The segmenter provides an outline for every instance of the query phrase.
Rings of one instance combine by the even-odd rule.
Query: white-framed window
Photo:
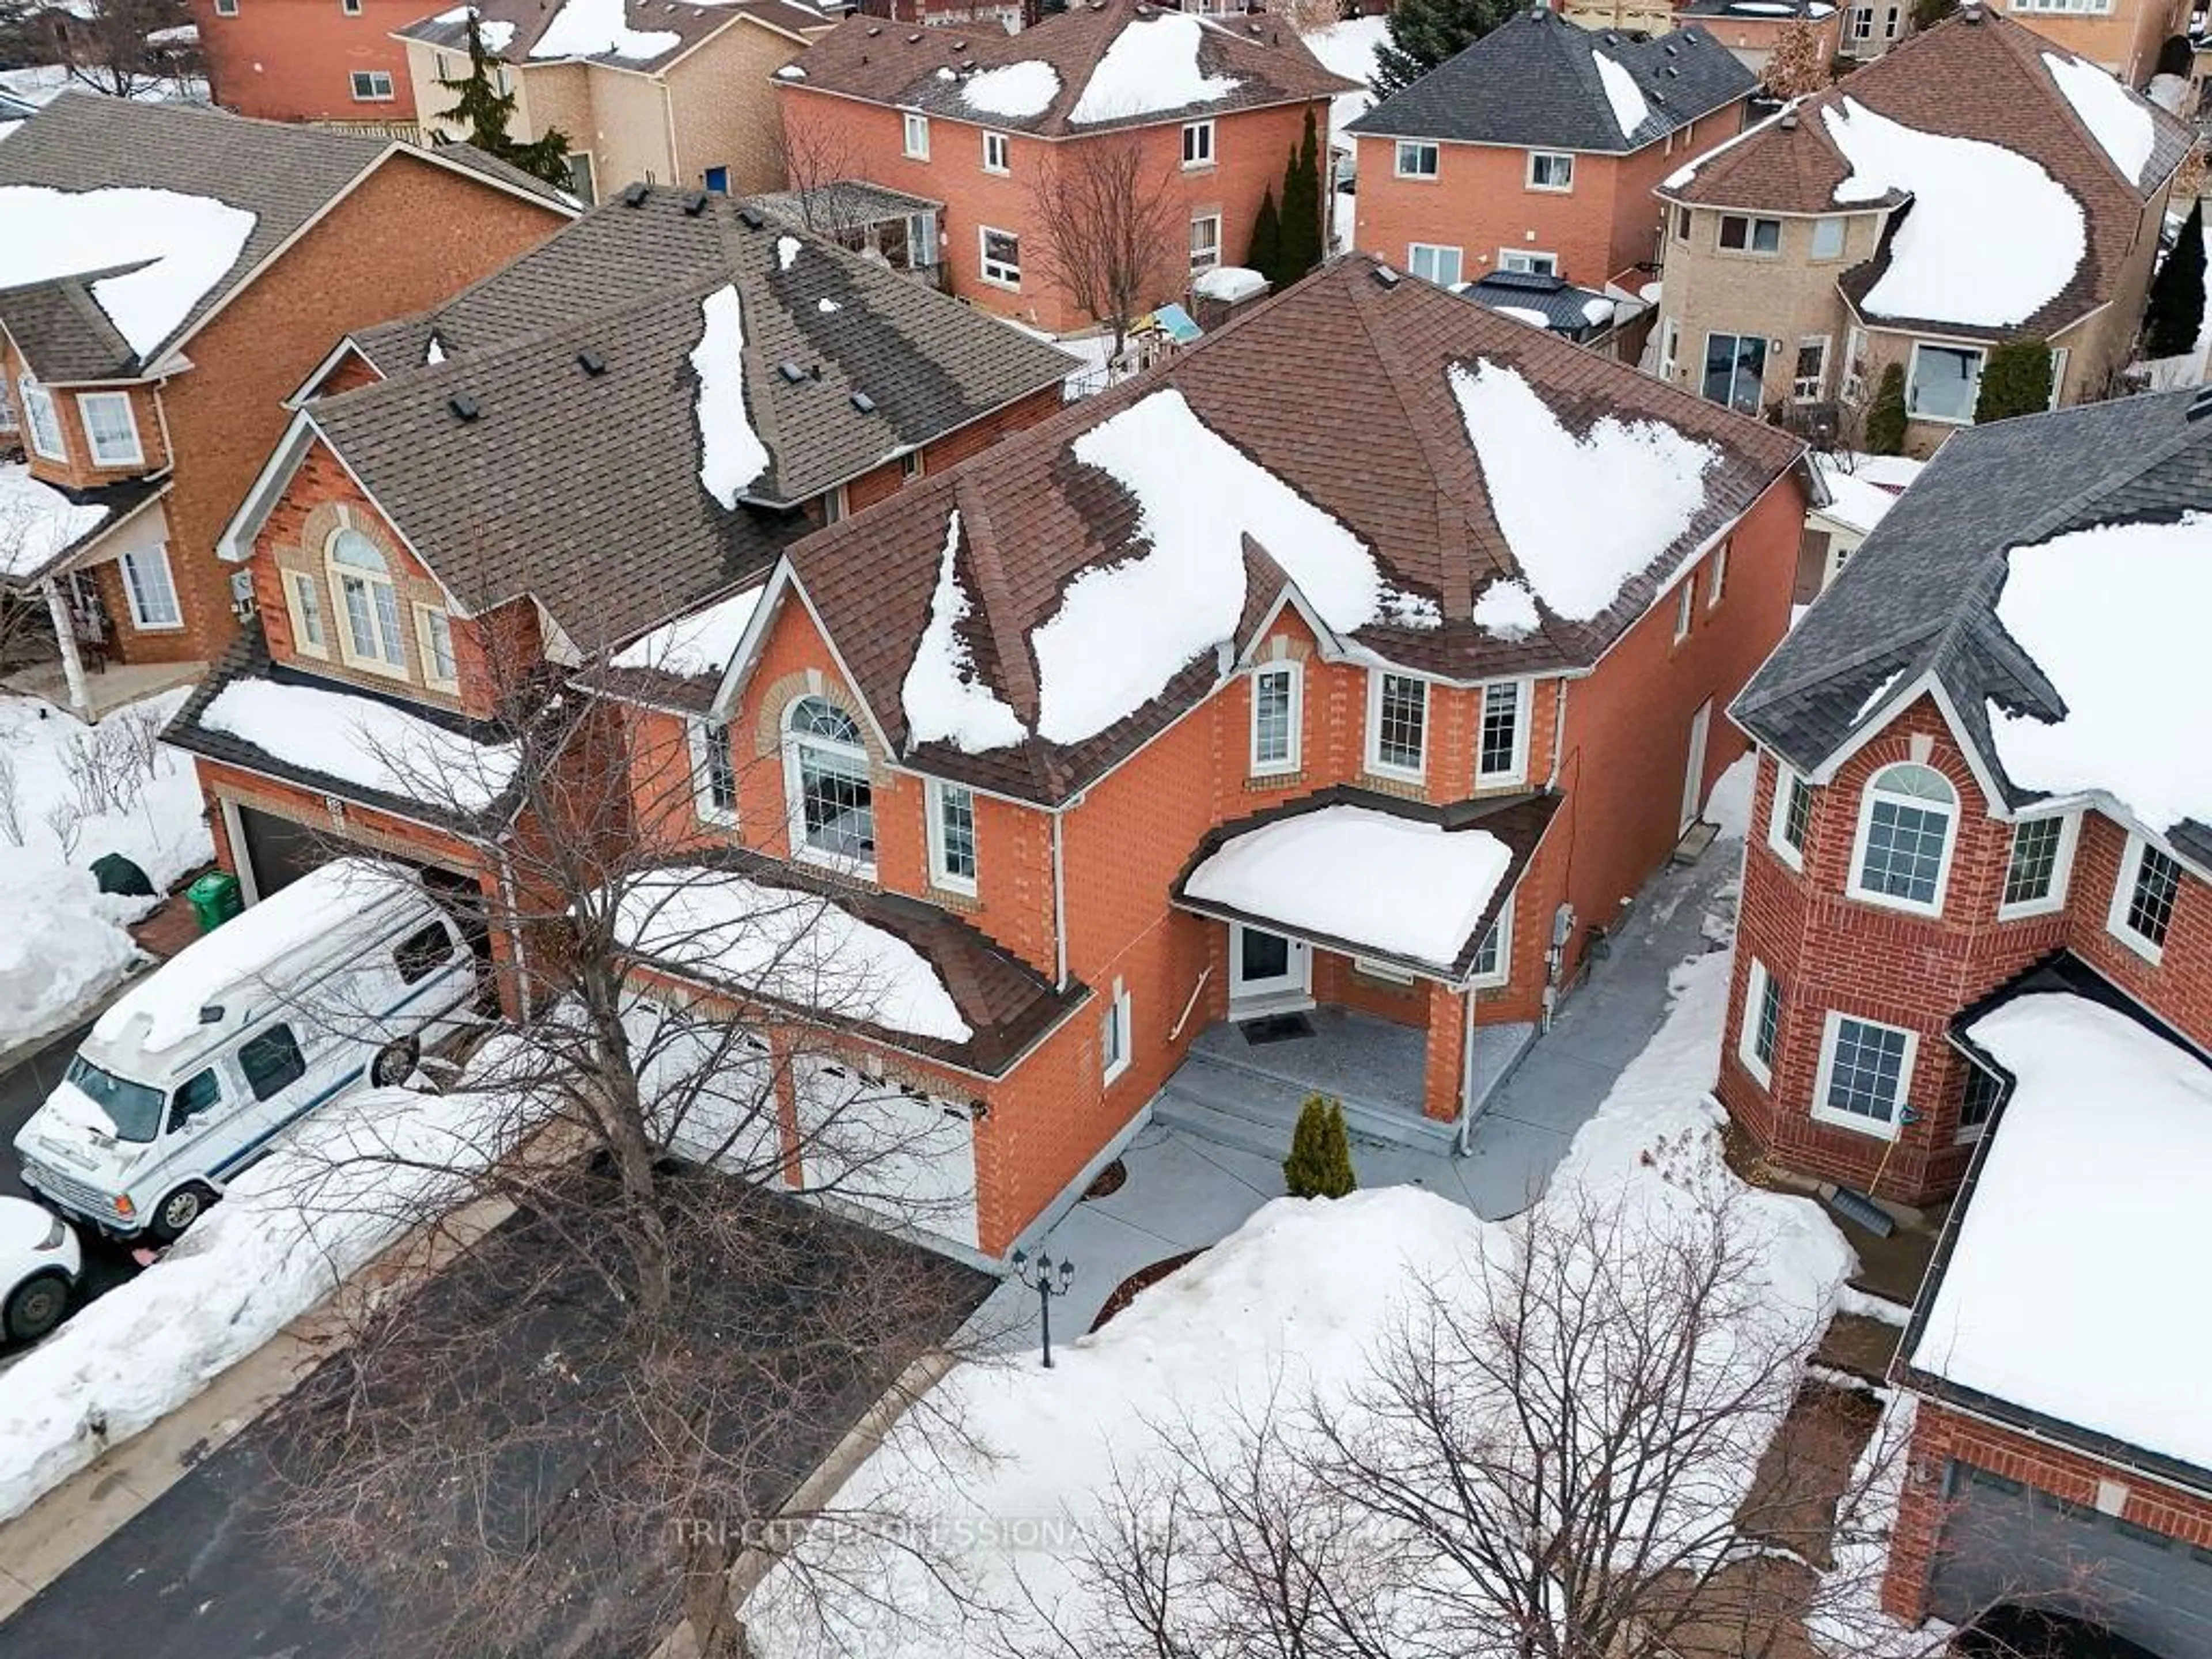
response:
[[[1531,687],[1527,680],[1489,682],[1482,687],[1474,779],[1478,787],[1520,783],[1526,778],[1529,738],[1528,712]]]
[[[738,822],[739,799],[732,732],[728,724],[695,717],[685,721],[696,814],[703,822],[731,826]]]
[[[1100,1055],[1103,1083],[1110,1085],[1127,1071],[1130,1062],[1132,1048],[1133,1009],[1130,994],[1121,981],[1114,981],[1112,1000],[1102,1012],[1100,1024]]]
[[[285,587],[294,648],[299,653],[321,658],[328,656],[328,637],[320,584],[313,573],[305,571],[286,572]]]
[[[355,70],[350,73],[351,94],[355,101],[392,101],[395,96],[392,77],[387,70]]]
[[[1961,1091],[1955,1138],[1960,1143],[1978,1139],[1992,1116],[2002,1091],[2002,1081],[1991,1073],[1969,1059],[1962,1062]]]
[[[1712,331],[1707,333],[1701,395],[1708,400],[1755,415],[1762,407],[1768,343],[1765,335]]]
[[[972,896],[977,891],[978,860],[974,793],[969,787],[929,778],[925,783],[925,804],[927,815],[927,836],[931,884],[941,889]]]
[[[1254,776],[1295,773],[1301,765],[1302,736],[1303,671],[1295,661],[1275,661],[1255,667],[1249,677],[1250,696],[1249,770]]]
[[[1731,543],[1725,538],[1716,549],[1707,562],[1706,609],[1710,610],[1718,605],[1724,596]]]
[[[1826,390],[1829,337],[1802,337],[1797,342],[1792,382],[1793,399],[1801,404],[1814,403],[1820,399]]]
[[[239,14],[240,0],[215,0],[214,9],[216,15],[222,17],[234,17]]]
[[[2108,929],[2126,945],[2154,964],[2160,961],[2181,890],[2183,872],[2179,862],[2138,833],[2130,833],[2121,862],[2108,915]]]
[[[364,3],[364,0],[341,0],[341,9],[344,15],[357,16],[362,15]]]
[[[130,396],[121,392],[78,393],[77,404],[95,466],[105,467],[143,466],[144,458]]]
[[[1678,205],[1674,208],[1673,218],[1673,233],[1675,240],[1686,244],[1692,240],[1692,211],[1687,206]]]
[[[1000,132],[987,131],[982,134],[982,167],[986,173],[1002,175],[1009,173],[1010,141],[1007,135]]]
[[[2066,347],[2055,347],[2051,349],[2051,389],[2047,409],[2054,410],[2060,407],[2069,352]]]
[[[1438,175],[1440,165],[1440,149],[1437,143],[1401,139],[1395,143],[1395,173],[1398,178],[1434,180]]]
[[[164,631],[182,627],[181,613],[165,544],[125,553],[118,561],[134,628],[143,631]]]
[[[1725,213],[1719,219],[1717,245],[1721,250],[1767,256],[1779,253],[1783,223],[1778,219]]]
[[[1826,1018],[1819,1074],[1812,1104],[1814,1118],[1893,1139],[1899,1128],[1911,1086],[1917,1040],[1911,1031],[1831,1011]]]
[[[1496,916],[1479,943],[1471,963],[1468,983],[1474,988],[1492,988],[1503,986],[1510,981],[1513,917],[1518,888],[1508,893]]]
[[[333,532],[325,551],[333,594],[343,614],[339,638],[342,658],[351,665],[389,675],[404,676],[406,662],[397,592],[382,553],[368,538],[348,526]]]
[[[1428,684],[1423,679],[1376,668],[1369,673],[1366,761],[1369,770],[1385,775],[1417,781],[1424,775]]]
[[[1853,7],[1850,15],[1850,31],[1852,40],[1862,42],[1870,40],[1874,33],[1874,7],[1863,4]]]
[[[1413,242],[1408,247],[1408,269],[1414,276],[1443,287],[1452,287],[1462,280],[1462,249],[1456,247]]]
[[[1500,249],[1497,268],[1504,271],[1540,275],[1557,275],[1558,256],[1553,252],[1519,249]]]
[[[803,860],[873,869],[876,846],[869,763],[860,729],[852,716],[822,697],[809,696],[794,700],[785,716],[784,763],[793,855]]]
[[[1222,218],[1217,211],[1194,215],[1190,222],[1189,238],[1189,269],[1194,273],[1202,272],[1219,265],[1221,259]]]
[[[453,693],[459,690],[459,677],[450,617],[444,608],[418,604],[414,606],[419,659],[425,684],[434,689]]]
[[[1570,153],[1531,150],[1527,157],[1526,187],[1533,191],[1566,192],[1572,189],[1574,156]]]
[[[826,491],[818,498],[824,526],[834,525],[849,515],[849,507],[845,485],[841,483]]]
[[[1195,169],[1211,167],[1214,163],[1215,148],[1215,123],[1209,119],[1184,124],[1182,129],[1182,166],[1186,169]]]
[[[2107,15],[2112,10],[2112,0],[2014,0],[2008,9],[2023,14],[2045,13],[2081,15]]]
[[[27,374],[19,379],[18,388],[33,453],[45,459],[64,461],[68,459],[66,441],[52,394]]]
[[[1658,379],[1670,382],[1675,378],[1680,349],[1680,327],[1677,319],[1668,317],[1662,321],[1658,361]]]
[[[1686,639],[1692,629],[1695,607],[1695,572],[1686,572],[1677,588],[1677,598],[1672,641],[1678,645]]]
[[[1792,868],[1802,872],[1812,803],[1811,787],[1801,775],[1778,760],[1775,788],[1769,817],[1767,842],[1773,851]]]
[[[1930,915],[1940,914],[1953,853],[1959,799],[1948,780],[1932,767],[1905,761],[1878,771],[1865,787],[1848,890],[1852,898]]]
[[[1856,405],[1862,401],[1865,394],[1865,378],[1867,368],[1866,336],[1863,330],[1855,325],[1847,331],[1840,387],[1841,396],[1846,403]]]
[[[1739,1034],[1738,1055],[1741,1061],[1763,1086],[1771,1086],[1775,1058],[1778,1049],[1778,1035],[1783,999],[1782,987],[1761,961],[1754,957],[1749,962]]]
[[[1906,410],[1913,418],[1962,425],[1972,423],[1985,355],[1981,349],[1914,342],[1907,373]]]
[[[1017,234],[987,226],[979,226],[979,239],[981,272],[983,281],[1017,290],[1021,283],[1020,242]]]
[[[1998,912],[2001,920],[2047,913],[2063,908],[2069,882],[2071,861],[2078,829],[2078,817],[2070,813],[2021,819],[2014,824]]]
[[[1840,215],[1820,217],[1814,221],[1811,234],[1811,258],[1816,261],[1834,259],[1843,257],[1846,240],[1847,220]]]
[[[930,124],[927,116],[916,112],[902,112],[902,152],[908,159],[928,160],[930,153]]]

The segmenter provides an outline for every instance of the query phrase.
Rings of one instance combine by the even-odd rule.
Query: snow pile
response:
[[[1198,63],[1206,27],[1196,15],[1176,12],[1127,21],[1101,57],[1067,118],[1074,125],[1093,125],[1176,110],[1222,99],[1243,83],[1235,76],[1206,75]]]
[[[1865,310],[1876,315],[1987,326],[2011,326],[2025,322],[2063,291],[2087,256],[2087,226],[2080,204],[2035,161],[1993,143],[1917,131],[1846,98],[1821,112],[1828,133],[1853,169],[1834,192],[1838,204],[1872,202],[1893,191],[1911,193],[1915,202],[1892,239],[1888,265],[1865,297]]]
[[[1388,40],[1387,15],[1376,15],[1334,23],[1304,35],[1304,43],[1328,71],[1362,83],[1362,89],[1337,94],[1331,100],[1330,128],[1332,137],[1348,149],[1352,143],[1344,131],[1377,101],[1369,87],[1376,73],[1376,52]]]
[[[81,505],[32,477],[27,466],[19,463],[0,463],[0,575],[21,578],[33,575],[109,517],[108,508],[97,504]]]
[[[1061,85],[1057,70],[1049,63],[1040,60],[1024,60],[984,70],[969,78],[960,90],[964,103],[979,112],[1012,119],[1029,119],[1044,114]]]
[[[955,567],[960,532],[960,514],[951,512],[927,622],[902,686],[902,699],[910,745],[946,740],[966,754],[1018,744],[1027,735],[1017,714],[975,672],[972,656],[959,631],[972,609]]]
[[[1158,696],[1181,669],[1233,635],[1246,599],[1243,538],[1249,535],[1291,576],[1330,629],[1346,634],[1386,618],[1420,625],[1422,602],[1386,588],[1373,551],[1348,528],[1255,462],[1201,422],[1178,390],[1153,392],[1074,439],[1074,458],[1106,472],[1136,500],[1139,512],[1130,557],[1085,570],[1064,591],[1058,611],[1030,635],[1040,679],[1039,734],[1054,743],[1073,744],[1104,730]]]
[[[775,72],[776,78],[795,81],[807,79],[807,71],[804,67],[793,62],[779,67]]]
[[[1616,314],[1617,301],[1601,295],[1586,299],[1583,303],[1583,314],[1586,321],[1594,326],[1605,325],[1612,321]]]
[[[1552,322],[1548,314],[1535,308],[1509,304],[1492,303],[1489,307],[1499,314],[1527,325],[1548,331]]]
[[[118,187],[72,192],[40,185],[0,185],[0,220],[9,229],[0,244],[0,288],[9,288],[94,271],[137,266],[90,283],[90,295],[134,352],[144,356],[168,337],[234,264],[258,222],[255,215],[216,198],[162,190]]]
[[[29,698],[0,697],[0,758],[13,785],[0,782],[0,889],[7,893],[8,924],[0,927],[0,1049],[53,1031],[83,1002],[118,982],[139,957],[125,925],[151,910],[158,901],[100,894],[87,866],[104,853],[118,852],[141,866],[158,892],[213,857],[195,769],[187,757],[165,748],[144,747],[151,766],[140,769],[124,757],[146,728],[164,725],[190,693],[183,687],[115,714],[94,729]],[[94,763],[108,776],[129,776],[137,793],[94,798],[79,781]]]
[[[517,743],[481,744],[461,733],[380,701],[309,686],[242,678],[222,688],[200,714],[199,725],[249,743],[280,762],[374,791],[465,812],[484,811],[510,786],[522,758]]]
[[[2141,184],[2155,146],[2156,131],[2150,106],[2107,72],[2088,62],[2045,51],[2041,58],[2064,98],[2118,170],[2130,184]]]
[[[1998,758],[2014,784],[2056,796],[2094,790],[2116,798],[2141,823],[2160,833],[2185,819],[2212,824],[2212,767],[2202,763],[2206,732],[2212,731],[2212,677],[2203,672],[2203,623],[2212,611],[2212,515],[2191,512],[2175,523],[2106,526],[2066,533],[2039,545],[2013,549],[1996,615],[2010,636],[2041,670],[2067,710],[2056,722],[2008,712],[1992,702],[1987,713]]]
[[[635,883],[622,896],[617,927],[622,944],[662,969],[737,988],[797,1008],[929,1038],[962,1043],[974,1035],[933,966],[909,943],[816,894],[759,884],[733,872],[700,866],[676,867]]]
[[[2202,1265],[2212,1250],[2212,1217],[2202,1198],[2212,1172],[2212,1068],[2119,1012],[2068,994],[2024,994],[1977,1021],[1967,1034],[2017,1079],[1988,1148],[1911,1363],[1956,1383],[2188,1464],[2212,1466],[2212,1415],[2203,1409],[2204,1378],[2212,1361],[2212,1329],[2188,1310],[2202,1307]]]
[[[2179,117],[2189,95],[2191,83],[2186,76],[2172,74],[2155,74],[2150,79],[2146,94],[2154,104]]]
[[[477,20],[479,37],[487,51],[495,56],[502,56],[512,44],[517,26],[510,21],[482,18],[478,7],[472,5],[463,5],[437,15],[430,21],[438,25],[459,26],[466,24],[472,17]]]
[[[394,1089],[359,1093],[311,1117],[228,1184],[224,1198],[154,1266],[83,1308],[12,1368],[0,1405],[0,1520],[16,1515],[111,1445],[152,1425],[307,1312],[422,1218],[459,1195],[459,1183],[511,1146],[520,1118],[511,1090],[434,1096]]]
[[[1902,668],[1893,672],[1874,687],[1865,697],[1853,716],[1853,726],[1864,720],[1886,701],[1903,675]]]
[[[1333,805],[1279,819],[1231,838],[1196,867],[1185,884],[1186,897],[1279,925],[1297,934],[1316,933],[1366,951],[1449,971],[1470,942],[1510,866],[1512,853],[1504,842],[1480,828],[1448,831],[1438,825],[1360,806]]]
[[[795,262],[803,246],[797,237],[787,234],[777,238],[775,252],[779,271],[788,271]]]
[[[1650,113],[1648,102],[1626,69],[1601,52],[1593,50],[1592,57],[1605,96],[1624,140],[1629,140],[1649,120]]]
[[[529,51],[531,59],[611,56],[639,62],[654,59],[682,45],[682,35],[670,30],[638,30],[626,21],[626,0],[565,0]]]
[[[1715,448],[1657,421],[1623,422],[1612,415],[1601,417],[1582,439],[1574,437],[1517,371],[1484,359],[1471,368],[1454,364],[1449,376],[1486,483],[1492,511],[1528,583],[1553,614],[1571,621],[1588,621],[1613,605],[1627,579],[1650,566],[1678,540],[1705,503],[1704,473],[1719,457]]]
[[[1851,456],[1849,471],[1835,457],[1816,453],[1809,457],[1832,500],[1828,506],[1814,510],[1864,535],[1872,532],[1917,476],[1923,463],[1901,457]]]
[[[1474,603],[1471,617],[1476,626],[1494,637],[1514,641],[1536,630],[1540,623],[1534,597],[1525,582],[1500,578],[1487,584]]]
[[[709,293],[702,301],[702,335],[690,360],[700,380],[695,414],[702,443],[701,482],[724,509],[733,509],[742,491],[769,468],[770,455],[752,426],[747,405],[743,359],[744,328],[739,295],[733,283]]]
[[[1225,303],[1233,303],[1253,297],[1267,290],[1267,280],[1257,271],[1240,266],[1219,265],[1210,269],[1196,278],[1193,285],[1194,293]]]
[[[720,599],[702,609],[660,625],[613,654],[608,661],[616,669],[647,669],[683,678],[720,676],[734,656],[763,592],[764,586],[757,586]]]

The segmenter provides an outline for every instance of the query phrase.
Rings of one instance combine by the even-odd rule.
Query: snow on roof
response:
[[[118,187],[78,191],[21,185],[0,186],[0,219],[9,228],[0,245],[0,289],[125,267],[138,266],[90,284],[92,296],[134,352],[143,356],[160,345],[232,268],[258,221],[254,214],[211,198],[155,189]]]
[[[1834,191],[1838,204],[1873,201],[1894,190],[1914,197],[1914,210],[1897,222],[1887,267],[1864,298],[1869,314],[1996,327],[2022,324],[2059,295],[2087,256],[2087,225],[2080,204],[2035,161],[1994,143],[1918,131],[1845,98],[1821,112],[1827,131],[1853,170]]]
[[[1211,268],[1196,278],[1193,285],[1196,294],[1225,302],[1236,302],[1264,292],[1268,286],[1267,280],[1256,270],[1234,265],[1220,265]]]
[[[649,631],[611,657],[609,665],[619,669],[649,669],[684,678],[720,675],[736,653],[765,588],[757,585],[720,599],[702,609],[670,621]]]
[[[1517,371],[1484,359],[1471,368],[1454,364],[1449,376],[1486,483],[1492,511],[1526,580],[1548,609],[1567,621],[1588,621],[1609,608],[1629,578],[1647,568],[1680,538],[1706,501],[1703,474],[1719,459],[1717,450],[1656,420],[1626,422],[1609,414],[1596,422],[1583,438],[1574,437]]]
[[[2153,102],[2171,113],[2179,115],[2189,92],[2191,83],[2186,76],[2167,73],[2153,75],[2146,90],[2146,94]]]
[[[2066,1423],[2203,1468],[2212,1468],[2212,1414],[2203,1408],[2205,1377],[2212,1364],[2212,1328],[2203,1319],[2203,1263],[2212,1255],[2212,1214],[2203,1198],[2212,1175],[2212,1069],[2122,1013],[2069,994],[2023,994],[1977,1021],[1967,1034],[2017,1079],[1994,1131],[1911,1363],[1921,1370]]]
[[[1139,502],[1139,522],[1131,540],[1146,544],[1119,562],[1087,568],[1066,586],[1057,611],[1030,635],[1040,681],[1039,734],[1056,744],[1074,744],[1103,731],[1160,694],[1182,667],[1234,635],[1245,599],[1243,538],[1249,534],[1290,574],[1329,628],[1346,634],[1385,617],[1417,625],[1433,617],[1434,605],[1386,589],[1374,552],[1351,531],[1229,443],[1200,420],[1178,390],[1152,392],[1077,437],[1071,447],[1077,460],[1107,472]]]
[[[1365,807],[1337,805],[1277,820],[1233,837],[1197,866],[1184,884],[1185,897],[1270,921],[1295,933],[1315,933],[1447,971],[1465,949],[1511,865],[1511,851],[1502,840],[1478,828],[1455,830]]]
[[[0,463],[0,574],[21,577],[34,573],[106,519],[110,510],[100,505],[81,505],[32,477],[27,465]]]
[[[486,50],[495,56],[503,55],[512,44],[517,26],[510,21],[482,18],[479,9],[474,5],[465,4],[437,15],[431,21],[435,24],[454,26],[464,25],[473,16],[478,20],[480,38]]]
[[[1650,106],[1633,79],[1624,67],[1601,52],[1593,51],[1592,58],[1608,104],[1624,139],[1631,137],[1650,117]]]
[[[1800,98],[1789,100],[1779,109],[1705,151],[1665,177],[1660,187],[1663,190],[1675,190],[1686,186],[1693,179],[1698,168],[1722,154],[1773,125],[1784,116],[1792,113],[1803,100]]]
[[[1516,640],[1536,630],[1540,623],[1533,592],[1524,582],[1503,578],[1491,581],[1475,599],[1471,618],[1476,626],[1494,637]]]
[[[1027,735],[1014,711],[975,675],[971,655],[957,630],[972,610],[969,599],[958,580],[956,566],[961,516],[956,509],[950,515],[938,579],[926,627],[902,687],[902,701],[911,743],[949,741],[963,752],[972,754],[1018,744]]]
[[[744,327],[739,295],[733,283],[711,292],[702,301],[702,335],[690,360],[700,380],[695,410],[702,448],[700,476],[703,487],[726,509],[733,509],[740,493],[769,467],[771,457],[752,426],[746,402],[743,360]]]
[[[1332,23],[1304,35],[1304,43],[1323,66],[1333,73],[1362,83],[1359,89],[1335,94],[1331,100],[1330,126],[1333,140],[1349,145],[1345,129],[1376,104],[1370,85],[1377,71],[1376,52],[1387,40],[1388,16],[1378,15]]]
[[[1831,498],[1829,504],[1814,511],[1862,534],[1870,533],[1897,501],[1899,494],[1918,473],[1921,463],[1899,457],[1854,456],[1849,471],[1833,457],[1816,453],[1810,458]]]
[[[564,0],[557,12],[531,47],[528,55],[532,59],[611,56],[638,61],[651,60],[673,50],[683,43],[680,33],[665,30],[642,31],[630,27],[626,20],[626,0]]]
[[[962,86],[961,97],[969,107],[983,113],[1018,119],[1042,116],[1057,94],[1060,85],[1058,70],[1048,62],[1030,59],[1002,65],[975,74]]]
[[[1585,319],[1593,325],[1601,325],[1612,321],[1616,313],[1617,306],[1613,300],[1602,296],[1595,296],[1583,301],[1582,308]]]
[[[2155,147],[2156,131],[2149,105],[2139,100],[2109,73],[2086,61],[2046,51],[2041,54],[2043,62],[2067,101],[2122,174],[2132,184],[2140,184]]]
[[[933,967],[909,943],[817,894],[758,884],[734,872],[701,866],[677,866],[636,881],[620,896],[617,934],[624,946],[675,969],[833,1017],[947,1042],[965,1042],[973,1034]]]
[[[2022,788],[2057,795],[2094,790],[2118,799],[2138,821],[2160,833],[2185,818],[2212,824],[2212,767],[2201,763],[2206,732],[2212,730],[2212,678],[2203,672],[2203,634],[2212,609],[2212,514],[2191,512],[2174,523],[2101,526],[2063,534],[2039,545],[2013,548],[1996,612],[1998,621],[2048,679],[2067,710],[2055,723],[1989,706],[1991,738],[2007,776]]]
[[[510,785],[521,759],[517,744],[485,744],[374,698],[305,685],[240,678],[220,690],[198,717],[198,726],[245,740],[279,761],[379,792],[470,812],[487,809]]]
[[[1552,322],[1547,313],[1530,307],[1502,304],[1490,307],[1498,313],[1531,326],[1548,330]]]
[[[775,248],[779,270],[788,271],[795,262],[803,245],[797,237],[786,234],[778,237]]]
[[[1067,119],[1078,126],[1180,109],[1222,99],[1243,83],[1237,77],[1203,74],[1197,61],[1205,27],[1198,16],[1174,11],[1147,18],[1133,16],[1118,33],[1098,61]]]
[[[781,66],[775,72],[776,77],[787,80],[803,80],[807,78],[807,71],[799,64],[793,63]]]
[[[284,959],[316,945],[404,889],[403,878],[392,866],[357,857],[323,864],[190,945],[148,978],[139,981],[100,1015],[90,1035],[103,1044],[131,1041],[150,1054],[167,1050],[202,1029],[201,1009],[221,1004],[243,983],[251,982]]]

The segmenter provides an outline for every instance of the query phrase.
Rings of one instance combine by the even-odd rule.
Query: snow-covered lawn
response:
[[[180,688],[110,715],[97,729],[33,698],[0,697],[0,890],[6,893],[9,922],[0,929],[0,1050],[46,1034],[84,1001],[124,978],[139,955],[126,929],[159,902],[100,894],[88,866],[102,854],[118,852],[139,865],[158,892],[213,855],[196,775],[189,758],[151,742],[189,692]]]

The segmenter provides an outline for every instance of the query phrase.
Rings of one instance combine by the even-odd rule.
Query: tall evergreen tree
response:
[[[2047,343],[2039,338],[2003,343],[1990,349],[1980,379],[1974,417],[1978,424],[2045,410],[2051,406],[2053,358]]]
[[[2176,242],[2152,285],[2146,314],[2146,344],[2151,357],[2177,356],[2192,350],[2204,315],[2206,291],[2202,198],[2192,207]]]
[[[1291,149],[1286,163],[1280,207],[1279,273],[1274,279],[1279,287],[1295,282],[1319,264],[1323,255],[1319,151],[1316,124],[1310,109],[1300,143]]]
[[[1399,0],[1387,17],[1387,37],[1376,51],[1376,70],[1370,84],[1378,98],[1386,98],[1404,88],[1511,17],[1521,7],[1513,0]]]
[[[1905,398],[1905,376],[1903,364],[1891,362],[1882,371],[1875,400],[1864,421],[1864,445],[1869,453],[1882,455],[1902,454],[1908,422]]]
[[[1267,185],[1256,215],[1245,264],[1266,278],[1271,285],[1279,285],[1281,269],[1281,226],[1273,185]]]
[[[550,128],[538,140],[525,142],[510,137],[508,127],[518,105],[514,92],[501,92],[495,71],[498,62],[484,46],[479,14],[472,7],[467,19],[469,69],[461,79],[440,78],[440,84],[456,94],[456,103],[440,113],[439,119],[468,128],[468,141],[477,148],[550,184],[566,189],[570,182],[569,143],[564,134]]]

